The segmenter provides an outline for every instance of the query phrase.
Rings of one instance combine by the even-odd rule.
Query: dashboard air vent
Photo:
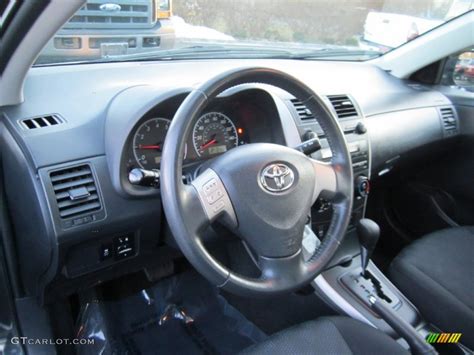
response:
[[[90,165],[81,165],[56,171],[50,173],[50,177],[58,208],[60,217],[64,219],[101,209],[101,203]]]
[[[291,101],[297,113],[299,118],[302,121],[306,121],[313,120],[316,118],[315,117],[312,113],[300,100],[296,99],[292,99]]]
[[[441,108],[440,111],[444,130],[447,131],[456,130],[457,128],[457,124],[453,109],[452,107],[448,107],[444,108]]]
[[[20,121],[23,128],[27,129],[29,130],[34,129],[62,124],[64,121],[60,116],[54,114],[52,115],[47,115],[31,118],[25,119]]]
[[[331,95],[327,96],[333,107],[339,119],[342,119],[355,116],[359,116],[358,115],[357,111],[353,103],[350,98],[346,95]]]

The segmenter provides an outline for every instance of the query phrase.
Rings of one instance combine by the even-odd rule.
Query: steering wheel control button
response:
[[[206,197],[207,200],[209,204],[212,204],[219,200],[219,199],[223,197],[223,193],[221,190],[217,190],[215,191]]]
[[[212,205],[213,204],[224,196],[224,192],[219,186],[216,179],[212,179],[204,185],[204,194],[205,192],[207,202]]]
[[[211,179],[211,180],[204,184],[203,188],[206,195],[211,195],[217,188],[217,180],[215,179]]]
[[[218,218],[221,214],[225,214],[227,217],[227,222],[232,226],[237,226],[237,221],[233,207],[224,185],[216,173],[211,169],[206,169],[203,173],[196,178],[192,183],[197,192],[202,206],[208,218],[211,222]]]
[[[276,193],[280,193],[285,191],[289,189],[293,186],[295,178],[294,172],[290,167],[285,164],[281,163],[272,163],[263,169],[260,174],[260,181],[261,185],[266,192]]]
[[[213,204],[212,209],[213,213],[217,214],[218,213],[225,208],[225,204],[223,200],[219,201],[214,205]]]

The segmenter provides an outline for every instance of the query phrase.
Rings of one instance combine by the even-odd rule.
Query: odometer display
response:
[[[193,142],[196,153],[201,157],[211,157],[225,152],[237,146],[238,144],[238,136],[236,128],[231,119],[222,113],[215,112],[211,112],[205,114],[199,118],[194,127],[193,132]]]

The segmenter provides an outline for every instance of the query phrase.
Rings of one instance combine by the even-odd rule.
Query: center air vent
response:
[[[102,206],[92,172],[90,165],[82,165],[55,171],[50,173],[50,177],[58,208],[60,217],[64,219],[73,217],[94,211],[100,210]]]
[[[22,120],[20,121],[23,128],[28,130],[40,128],[45,127],[52,126],[64,123],[64,120],[58,115],[44,115],[46,116],[41,116]]]
[[[327,96],[333,107],[336,112],[338,119],[342,119],[355,116],[359,116],[358,115],[357,111],[353,103],[350,98],[346,95],[331,95]]]
[[[312,113],[301,101],[296,99],[292,99],[291,101],[297,113],[299,118],[302,121],[306,121],[313,120],[316,118],[315,117]]]
[[[443,127],[445,131],[451,133],[455,133],[457,130],[457,123],[453,108],[451,107],[444,107],[446,108],[441,108],[440,111]]]

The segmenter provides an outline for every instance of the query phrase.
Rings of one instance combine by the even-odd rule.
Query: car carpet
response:
[[[83,310],[80,319],[78,339],[96,339],[93,347],[85,345],[79,346],[78,354],[98,353],[129,354],[234,354],[266,338],[265,334],[249,321],[220,295],[217,288],[212,286],[196,272],[189,271],[161,281],[153,287],[119,300],[90,303]]]

